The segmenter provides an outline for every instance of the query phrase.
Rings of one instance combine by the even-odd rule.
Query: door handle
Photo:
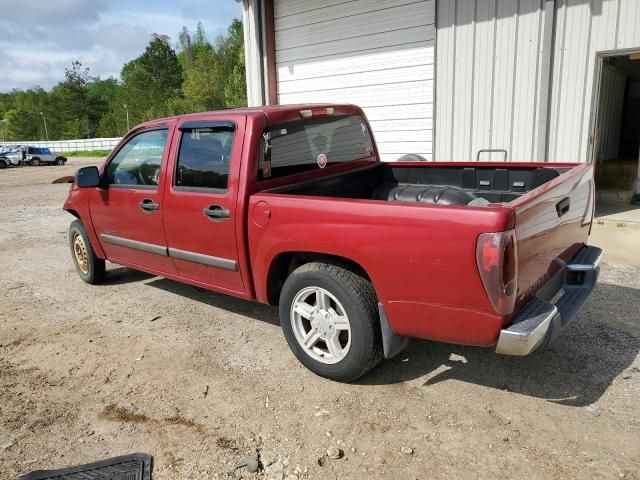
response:
[[[139,202],[139,207],[143,210],[148,212],[152,212],[159,209],[159,204],[153,201],[152,199],[146,198]]]
[[[570,199],[571,198],[567,197],[559,201],[556,205],[556,210],[559,217],[563,216],[565,214],[569,211],[570,207]]]
[[[203,214],[212,220],[217,222],[222,220],[231,216],[230,210],[223,207],[219,205],[212,205],[207,207],[203,210]]]

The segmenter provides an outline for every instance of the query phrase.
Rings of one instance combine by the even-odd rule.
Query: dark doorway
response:
[[[599,82],[596,99],[597,103],[594,138],[594,156],[599,205],[617,206],[627,206],[636,199],[636,195],[640,193],[640,184],[638,167],[640,159],[640,51],[634,52],[625,51],[618,54],[609,54],[601,56]]]

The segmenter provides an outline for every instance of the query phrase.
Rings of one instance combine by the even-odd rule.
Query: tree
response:
[[[185,78],[183,89],[185,100],[199,111],[246,106],[246,94],[242,24],[238,19],[234,19],[228,30],[227,35],[219,38],[214,48],[207,40],[202,24],[198,24],[198,28],[191,43],[194,53],[194,58],[190,67],[185,67]]]
[[[88,93],[88,84],[98,79],[91,76],[88,68],[84,67],[79,61],[74,61],[70,68],[65,69],[65,80],[60,85],[59,96],[62,120],[67,127],[62,135],[72,138],[90,138],[95,130],[93,123],[95,117],[91,111],[93,106],[94,99],[91,99]]]
[[[191,101],[198,111],[202,111],[213,110],[224,106],[224,92],[219,70],[219,63],[217,55],[213,50],[204,50],[197,55],[191,68],[187,70],[183,88],[185,97]]]
[[[246,74],[245,70],[243,25],[240,20],[234,19],[228,29],[228,35],[220,42],[219,55],[222,60],[222,70],[221,74],[224,82],[224,100],[225,106],[229,108],[246,106],[247,97],[246,90]]]
[[[142,55],[125,65],[122,70],[122,89],[119,97],[120,105],[127,104],[131,113],[131,120],[133,124],[168,114],[167,102],[172,98],[181,96],[182,78],[182,69],[179,64],[175,51],[170,47],[168,39],[164,36],[154,35]]]
[[[193,60],[194,52],[189,32],[186,26],[183,26],[178,36],[178,43],[180,48],[180,52],[178,54],[178,59],[179,63],[184,70],[190,68],[192,64]]]

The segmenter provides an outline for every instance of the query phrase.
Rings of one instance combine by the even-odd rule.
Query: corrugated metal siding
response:
[[[604,160],[617,158],[619,150],[621,127],[621,123],[623,112],[626,83],[626,76],[608,65],[604,65],[602,73],[600,101],[598,111],[599,122],[598,127],[600,131],[599,143],[598,160]]]
[[[274,0],[274,14],[278,103],[317,102],[354,103],[363,107],[370,121],[383,160],[394,160],[404,153],[419,153],[430,159],[432,155],[435,25],[435,0],[355,0],[347,2],[343,0]]]
[[[544,158],[545,142],[539,142],[540,136],[546,136],[547,93],[549,80],[549,55],[545,50],[550,44],[553,11],[545,0],[438,0],[437,15],[437,75],[435,160],[475,160],[480,149],[505,149],[509,161],[540,160]],[[503,160],[504,154],[482,154],[479,160]]]
[[[640,48],[640,0],[556,0],[556,35],[554,57],[553,82],[548,156],[550,161],[587,161],[592,114],[596,53],[611,50],[631,48]]]

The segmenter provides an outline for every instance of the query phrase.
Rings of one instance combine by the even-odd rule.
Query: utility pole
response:
[[[130,129],[129,118],[129,112],[127,104],[124,104],[123,106],[126,112],[126,117],[127,133]]]
[[[48,131],[45,116],[44,118],[43,112],[39,112],[42,117],[44,125],[45,132],[47,143],[49,140]]]

